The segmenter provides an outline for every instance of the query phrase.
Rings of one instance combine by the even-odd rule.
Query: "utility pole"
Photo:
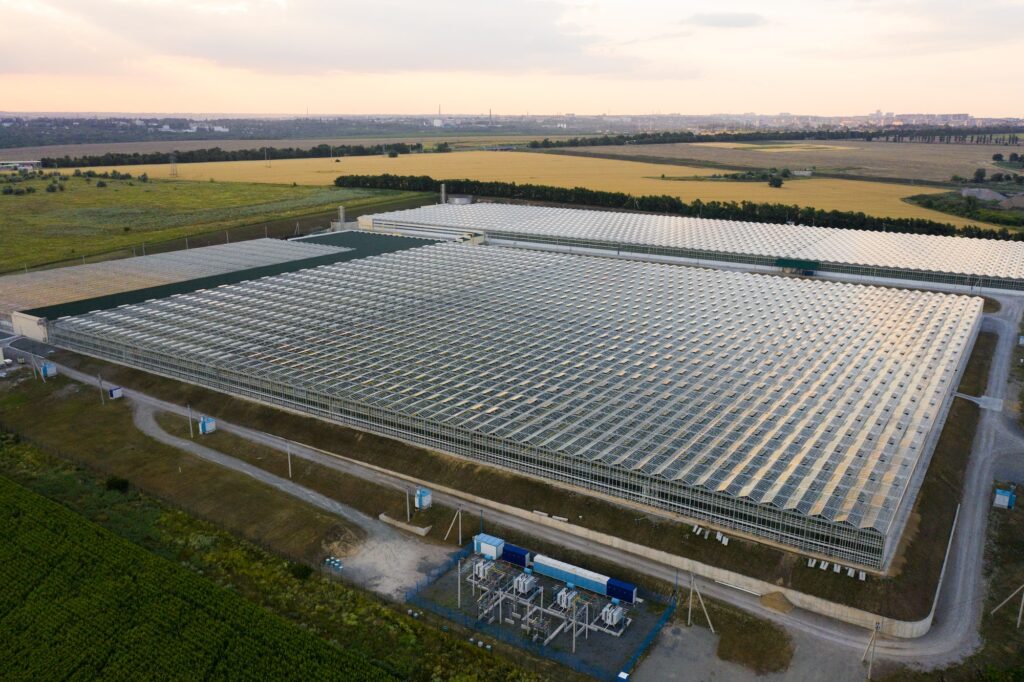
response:
[[[990,611],[990,615],[992,615],[1019,593],[1021,593],[1021,603],[1018,611],[1018,615],[1016,623],[1016,628],[1019,629],[1022,621],[1022,616],[1024,616],[1024,593],[1021,592],[1024,590],[1024,585],[1021,585],[1015,590],[1002,602]]]
[[[190,405],[191,404],[187,405],[188,413],[188,419],[190,435],[190,439],[194,439],[193,425],[193,421],[191,409]]]
[[[457,604],[459,609],[461,609],[461,563],[462,559],[460,558],[458,561],[457,576]]]
[[[105,397],[104,392],[105,394],[101,373],[98,373],[97,376],[99,387],[100,394],[101,398],[101,404],[105,404]]]
[[[458,529],[459,537],[458,535],[459,543],[460,548],[463,544],[462,537],[462,524],[461,520],[462,514],[462,509],[460,505],[457,513],[458,515],[458,525],[459,531]]]
[[[872,677],[873,661],[878,633],[880,629],[880,623],[876,622],[866,649],[864,654],[862,657],[862,664],[867,657],[868,667],[866,680],[870,681]]]
[[[405,492],[405,497],[407,516],[407,523],[411,522],[411,513],[410,508],[409,493],[408,488]]]
[[[694,581],[694,577],[691,571],[691,583],[688,604],[687,626],[692,626],[692,609],[693,601]]]
[[[288,475],[289,479],[292,479],[292,467],[290,447],[290,443],[286,444],[287,453],[288,471]]]

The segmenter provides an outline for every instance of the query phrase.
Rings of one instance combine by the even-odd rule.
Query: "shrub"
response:
[[[97,189],[98,188],[103,188],[107,187],[107,183],[103,180],[99,180],[96,184]]]
[[[781,188],[784,183],[781,177],[775,176],[771,176],[768,181],[768,185],[773,188]]]
[[[289,563],[289,571],[292,575],[292,576],[301,581],[304,581],[312,575],[313,570],[309,565],[298,563]]]
[[[116,491],[122,493],[127,493],[129,486],[129,482],[127,479],[115,476],[112,476],[106,479],[105,485],[106,489],[112,491]]]

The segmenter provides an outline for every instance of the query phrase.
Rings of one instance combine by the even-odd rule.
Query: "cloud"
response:
[[[696,13],[681,23],[699,26],[717,28],[745,28],[763,25],[767,23],[765,17],[756,13],[740,12],[723,12],[719,13]]]
[[[426,71],[519,73],[524,71],[571,74],[642,74],[646,61],[637,57],[608,54],[605,38],[589,34],[568,20],[566,7],[550,0],[525,0],[497,5],[453,0],[409,3],[396,0],[351,1],[325,0],[241,0],[197,2],[162,0],[133,1],[129,0],[30,0],[31,4],[62,16],[66,24],[91,33],[94,44],[116,46],[123,58],[174,57],[204,60],[218,66],[263,72],[308,75],[331,73],[389,73]],[[64,60],[77,59],[74,70],[93,62],[103,69],[117,66],[108,49],[76,55],[63,53]],[[38,62],[28,59],[0,64],[0,73],[52,66],[51,58]],[[11,31],[11,40],[34,34],[43,27],[25,12],[21,20],[37,29]],[[47,41],[59,55],[60,41]],[[46,34],[59,34],[59,29],[50,24]]]

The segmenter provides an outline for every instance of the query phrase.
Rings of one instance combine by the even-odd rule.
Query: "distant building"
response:
[[[998,192],[985,188],[966,188],[961,190],[961,195],[965,197],[973,197],[981,201],[1003,201],[1007,199],[1007,196]]]
[[[1024,192],[1010,197],[1000,202],[999,207],[1005,209],[1024,209]]]
[[[0,171],[31,171],[41,168],[41,162],[37,160],[29,160],[27,161],[0,161]]]

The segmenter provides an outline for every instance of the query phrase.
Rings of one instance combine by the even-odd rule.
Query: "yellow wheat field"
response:
[[[767,183],[699,180],[671,180],[672,177],[707,176],[721,171],[705,168],[540,153],[471,151],[442,154],[430,153],[403,155],[393,159],[384,156],[284,160],[270,162],[254,161],[177,164],[178,179],[321,185],[331,184],[341,174],[371,174],[428,175],[435,178],[464,178],[487,181],[506,181],[623,192],[639,195],[674,195],[688,202],[698,198],[702,200],[773,202],[810,206],[826,210],[859,211],[878,216],[923,218],[963,225],[970,221],[905,203],[902,199],[913,194],[943,191],[901,184],[823,178],[793,179],[777,190],[769,187]],[[171,167],[166,165],[124,167],[135,175],[145,172],[152,178],[170,178]]]

